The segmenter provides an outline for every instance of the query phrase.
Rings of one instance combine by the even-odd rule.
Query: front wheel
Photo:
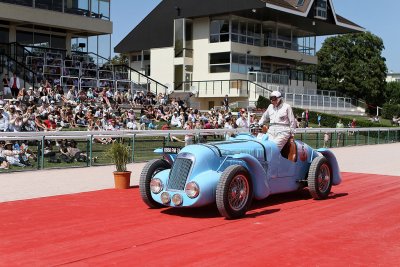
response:
[[[216,190],[216,201],[217,207],[221,215],[229,219],[233,219],[243,217],[249,208],[251,204],[253,196],[253,190],[252,185],[248,171],[242,166],[238,165],[232,165],[227,168],[222,174]]]
[[[153,199],[151,195],[150,186],[151,179],[159,172],[163,170],[168,169],[171,167],[169,163],[167,161],[159,159],[156,159],[149,161],[144,167],[140,175],[139,188],[142,199],[150,208],[159,208],[164,206],[154,200]]]
[[[309,171],[308,176],[308,188],[311,195],[314,199],[318,200],[327,198],[331,190],[332,184],[332,171],[328,161],[325,157],[319,156],[312,161]]]

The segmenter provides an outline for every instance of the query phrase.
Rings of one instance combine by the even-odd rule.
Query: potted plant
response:
[[[129,147],[119,142],[116,141],[112,143],[110,148],[106,151],[106,155],[111,158],[116,167],[116,171],[114,171],[114,175],[115,187],[117,189],[126,189],[130,188],[130,181],[131,171],[127,171],[127,167],[126,166],[129,161],[130,151]]]

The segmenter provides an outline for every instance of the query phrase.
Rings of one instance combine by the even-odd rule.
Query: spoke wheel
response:
[[[311,164],[308,175],[308,186],[311,196],[315,199],[326,199],[331,191],[332,183],[332,171],[328,161],[325,157],[321,156],[314,159]]]
[[[228,219],[232,219],[239,218],[244,216],[251,204],[253,196],[253,191],[251,182],[250,177],[246,169],[239,165],[234,165],[227,168],[222,174],[216,190],[216,201],[218,209],[221,215]]]

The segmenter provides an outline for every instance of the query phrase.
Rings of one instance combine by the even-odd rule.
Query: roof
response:
[[[314,32],[318,36],[358,32],[363,31],[364,29],[347,19],[334,13],[334,9],[332,4],[332,0],[328,0],[332,13],[326,21],[314,19],[310,14],[311,8],[315,0],[304,0],[303,6],[297,6],[297,0],[202,0],[200,5],[200,0],[164,0],[154,9],[113,49],[118,53],[124,53],[137,52],[154,48],[173,47],[174,20],[180,18],[196,18],[231,14],[265,21],[270,19],[287,24],[295,25],[300,29],[310,32]]]

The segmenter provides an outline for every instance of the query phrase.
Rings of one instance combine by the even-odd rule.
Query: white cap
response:
[[[273,91],[270,95],[270,97],[275,97],[279,98],[282,97],[280,92],[278,91]]]

